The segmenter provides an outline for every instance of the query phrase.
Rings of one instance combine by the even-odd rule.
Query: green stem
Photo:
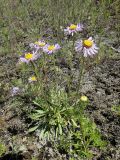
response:
[[[82,141],[81,142],[83,141],[83,144],[82,142],[85,152],[87,151],[87,147],[88,147],[86,144],[86,142],[85,137],[86,137],[84,133],[82,123],[81,125],[82,117],[80,120],[80,129],[82,137]]]
[[[54,81],[54,86],[57,87],[58,77],[57,79],[56,68],[56,59],[54,55],[54,53],[52,56],[54,68],[55,73],[54,71],[54,78],[55,76]]]
[[[42,84],[39,72],[37,67],[33,61],[31,61],[31,64],[35,73],[36,79],[37,77],[37,81],[39,85],[39,87],[38,88],[40,87],[41,92],[42,90]],[[40,89],[38,89],[38,90],[39,90]]]
[[[70,74],[69,78],[68,87],[68,94],[70,94],[70,90],[72,81],[73,79],[72,70],[73,66],[72,61],[74,57],[74,49],[75,37],[73,35],[73,43],[71,51],[72,54],[69,61]]]
[[[80,68],[79,72],[78,85],[77,92],[77,96],[79,93],[79,89],[80,91],[82,78],[84,71],[84,57],[81,58],[83,59],[79,59],[79,70]]]
[[[45,83],[47,83],[47,79],[46,66],[46,56],[44,52],[43,55],[43,67],[42,65],[44,77],[43,79],[45,80]]]
[[[39,77],[37,68],[34,62],[32,61],[30,61],[32,65],[34,71],[35,73],[36,78],[37,76],[37,80],[39,80]]]

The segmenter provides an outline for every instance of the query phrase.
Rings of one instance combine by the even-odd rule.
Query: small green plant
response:
[[[72,155],[76,154],[79,155],[79,156],[84,158],[85,157],[91,158],[93,156],[94,152],[91,150],[95,147],[97,147],[101,149],[105,147],[106,143],[107,142],[105,142],[101,139],[101,135],[98,130],[95,124],[96,123],[90,122],[92,121],[88,118],[84,116],[82,116],[79,121],[79,127],[77,128],[77,132],[75,129],[72,135],[72,139],[73,138],[71,142],[72,148],[73,148],[72,151],[73,154]]]
[[[4,144],[0,141],[0,156],[1,156],[6,152],[6,148]]]
[[[95,154],[93,150],[94,148],[95,147],[99,149],[103,149],[106,145],[106,143],[105,141],[101,139],[101,135],[94,122],[91,121],[84,112],[84,110],[88,102],[87,98],[84,96],[82,96],[80,101],[74,106],[74,108],[71,113],[72,113],[71,116],[73,123],[68,125],[68,132],[63,136],[61,136],[60,143],[56,144],[59,146],[57,146],[60,150],[64,150],[68,152],[71,159],[71,160],[75,158],[75,157],[79,159],[80,158],[92,158],[94,154]],[[81,101],[84,100],[86,101]]]
[[[35,124],[35,126],[29,129],[29,132],[32,132],[36,130],[39,130],[40,135],[39,135],[41,139],[45,139],[50,141],[59,150],[63,150],[63,149],[68,153],[71,158],[74,158],[74,155],[77,155],[79,157],[86,158],[84,157],[90,158],[94,154],[92,150],[94,146],[95,147],[102,149],[106,144],[101,138],[101,136],[95,124],[85,115],[84,111],[88,103],[88,98],[85,96],[83,96],[79,99],[75,99],[75,101],[70,101],[70,97],[66,94],[64,89],[60,89],[56,88],[58,89],[51,89],[47,97],[45,99],[40,98],[35,100],[34,103],[37,107],[30,116],[33,121],[33,124]]]
[[[111,110],[120,116],[120,106],[113,106],[111,109]]]
[[[84,114],[84,110],[86,105],[82,103],[79,102],[81,102],[79,98],[77,101],[75,97],[74,99],[75,100],[71,102],[70,99],[65,91],[65,89],[63,88],[51,88],[45,95],[45,97],[36,98],[35,102],[34,100],[33,102],[36,107],[37,105],[37,108],[30,114],[30,118],[34,120],[34,124],[36,121],[36,125],[28,130],[30,131],[28,132],[32,132],[38,129],[42,130],[43,136],[47,135],[44,133],[47,133],[50,138],[50,135],[57,138],[58,136],[63,134],[63,131],[65,127],[66,129],[68,125],[73,125],[77,126],[77,124],[76,122],[78,118],[76,117],[82,116],[80,115]]]
[[[29,132],[33,132],[34,130],[39,129],[41,133],[41,139],[43,135],[49,139],[52,139],[49,137],[57,137],[63,133],[63,128],[67,125],[68,121],[69,118],[67,117],[66,112],[68,109],[68,102],[67,104],[68,99],[67,95],[64,91],[63,89],[56,90],[52,89],[48,92],[50,93],[46,93],[45,97],[36,98],[35,102],[34,100],[34,105],[38,106],[37,107],[30,116],[30,118],[32,118],[36,124],[35,126],[29,129]]]

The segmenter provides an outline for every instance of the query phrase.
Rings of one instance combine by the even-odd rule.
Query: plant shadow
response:
[[[3,155],[5,156],[0,157],[0,160],[23,160],[23,156],[19,154],[11,153],[7,154]]]

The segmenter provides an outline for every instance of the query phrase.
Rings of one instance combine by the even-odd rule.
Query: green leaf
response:
[[[59,124],[58,123],[59,133],[61,136],[63,132],[62,131],[62,126]]]
[[[6,148],[4,144],[1,143],[1,140],[0,142],[0,156],[4,153],[6,152]]]
[[[34,110],[38,113],[41,114],[45,114],[45,111],[41,110]]]
[[[78,127],[77,123],[72,119],[71,120],[72,122],[75,127]]]
[[[40,120],[38,119],[44,116],[44,114],[33,113],[35,114],[31,114],[29,117],[34,120]]]
[[[37,126],[35,126],[29,129],[28,132],[31,133],[29,132],[34,132],[39,126],[38,124]]]
[[[39,138],[42,139],[45,137],[45,129],[41,129],[40,132]]]
[[[40,104],[35,101],[33,101],[34,104],[40,107],[41,107]]]

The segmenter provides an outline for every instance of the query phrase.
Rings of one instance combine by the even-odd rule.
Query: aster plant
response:
[[[21,64],[21,62],[29,64],[28,63],[36,60],[41,56],[36,52],[32,52],[34,53],[25,53],[24,56],[20,57],[19,61]]]
[[[83,25],[79,23],[80,24],[75,25],[77,24],[72,24],[65,29],[64,30],[65,35],[69,35],[73,36],[75,33],[80,32],[83,30]]]
[[[42,52],[43,51],[43,47],[45,47],[46,43],[44,40],[39,40],[33,43],[31,43],[29,44],[30,48],[36,52]]]
[[[75,43],[75,51],[80,54],[83,54],[84,57],[88,57],[88,56],[92,57],[96,54],[98,53],[98,49],[99,49],[94,42],[94,41],[92,37],[87,38],[89,39],[81,40],[77,40]]]
[[[59,44],[56,44],[52,45],[46,44],[43,48],[43,52],[48,53],[46,54],[51,54],[56,52],[57,51],[61,48]]]
[[[29,88],[35,93],[35,100],[33,101],[34,109],[29,115],[32,121],[29,128],[29,132],[35,132],[39,133],[39,138],[48,141],[52,141],[56,146],[56,143],[59,147],[64,148],[67,153],[71,154],[75,154],[80,157],[83,155],[84,158],[88,157],[91,143],[95,146],[102,146],[102,142],[94,124],[87,118],[84,111],[86,107],[89,102],[88,97],[80,94],[81,81],[84,71],[85,60],[97,54],[99,49],[94,41],[92,37],[83,40],[81,39],[76,40],[76,36],[75,39],[71,38],[73,43],[71,43],[71,40],[61,42],[62,46],[57,43],[48,43],[41,39],[30,44],[30,52],[26,52],[24,55],[19,58],[19,63],[27,64],[26,66],[31,69],[29,74],[33,74],[27,80]],[[82,32],[84,28],[82,24],[78,23],[79,24],[71,24],[64,30],[64,34],[69,37],[75,35],[79,32]],[[73,93],[71,85],[73,85],[73,79],[75,79],[74,75],[72,71],[74,64],[73,64],[76,57],[79,57],[79,74],[77,84],[74,93]],[[68,62],[68,74],[66,79],[64,72],[62,72],[63,67],[56,66],[56,62],[60,60],[57,55],[65,60],[65,63]],[[58,70],[61,70],[60,77],[59,81],[57,81],[58,76],[56,75],[56,69],[52,76],[51,71],[53,68],[58,67]],[[19,88],[13,88],[13,96],[19,92]],[[63,84],[61,83],[68,83],[69,89],[68,87],[69,93]],[[61,147],[62,140],[64,140],[63,146]],[[99,136],[98,137],[94,140],[95,135]],[[53,81],[53,76],[55,77]]]

